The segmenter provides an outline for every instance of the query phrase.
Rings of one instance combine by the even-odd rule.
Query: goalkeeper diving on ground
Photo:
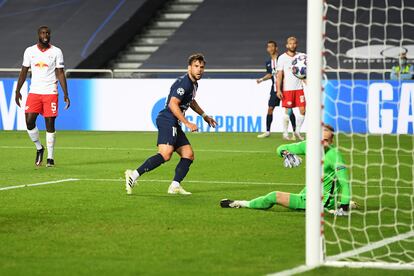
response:
[[[323,205],[326,211],[339,216],[348,215],[350,208],[356,207],[356,204],[350,200],[351,197],[348,170],[343,159],[341,152],[333,144],[334,134],[334,130],[332,126],[325,124],[323,128],[324,161],[323,166]],[[305,210],[306,206],[306,186],[300,193],[296,194],[287,192],[275,191],[271,192],[267,195],[256,198],[249,201],[243,200],[237,200],[223,199],[220,203],[221,207],[226,208],[240,208],[263,209],[269,209],[275,205],[279,205],[285,207],[296,210]],[[298,167],[302,162],[300,155],[306,155],[306,140],[302,142],[282,145],[277,148],[277,154],[283,158],[283,163],[286,168]]]

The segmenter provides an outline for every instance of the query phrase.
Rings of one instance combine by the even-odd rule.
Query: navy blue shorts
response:
[[[174,149],[177,149],[185,145],[190,145],[190,143],[182,129],[178,124],[179,123],[173,123],[168,120],[157,118],[156,122],[158,130],[158,134],[157,145],[163,144],[170,145],[174,147]]]
[[[280,105],[280,100],[277,96],[275,91],[273,91],[273,88],[270,93],[270,97],[268,102],[268,106],[273,108]]]

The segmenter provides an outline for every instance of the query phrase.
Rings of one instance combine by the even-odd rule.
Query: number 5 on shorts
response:
[[[52,113],[56,113],[57,107],[57,106],[56,102],[52,102],[51,105],[51,109]]]

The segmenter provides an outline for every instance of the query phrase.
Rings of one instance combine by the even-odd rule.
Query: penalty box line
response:
[[[78,181],[81,179],[73,178],[66,178],[68,179],[63,179],[52,181],[43,182],[28,184],[17,185],[11,186],[1,187],[0,190],[1,191],[15,189],[23,188],[28,187],[32,187],[46,185],[59,184],[57,183],[71,182]]]

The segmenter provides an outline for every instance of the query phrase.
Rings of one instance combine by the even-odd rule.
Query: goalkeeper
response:
[[[323,127],[323,142],[325,155],[324,159],[323,190],[323,202],[325,210],[339,216],[348,214],[350,202],[354,205],[350,200],[350,189],[348,171],[345,165],[341,154],[337,148],[333,146],[334,130],[332,126],[325,124]],[[285,207],[296,210],[304,210],[306,207],[306,187],[299,194],[277,191],[272,192],[264,196],[259,197],[249,201],[223,199],[220,203],[221,207],[226,208],[239,208],[266,209],[270,208],[276,204]],[[298,155],[306,155],[306,140],[298,143],[282,145],[278,147],[277,152],[279,156],[284,158],[284,166],[288,168],[298,167],[302,161]],[[340,195],[339,209],[336,201]]]

